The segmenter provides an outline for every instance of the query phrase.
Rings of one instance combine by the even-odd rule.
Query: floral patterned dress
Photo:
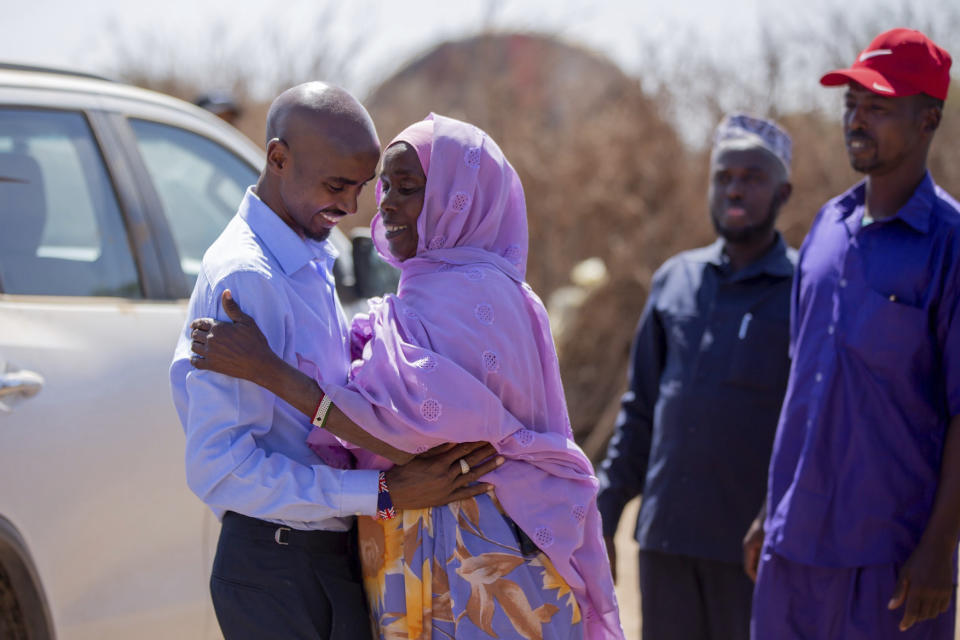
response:
[[[360,551],[365,588],[379,639],[388,640],[467,638],[514,638],[554,640],[579,640],[583,635],[580,611],[571,590],[542,551],[524,556],[510,521],[504,515],[495,499],[486,494],[440,507],[402,511],[394,519],[382,521],[366,517],[359,518]]]

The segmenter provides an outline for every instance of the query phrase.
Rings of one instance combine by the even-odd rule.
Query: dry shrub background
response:
[[[432,111],[474,122],[498,141],[524,181],[531,237],[528,279],[544,300],[570,284],[570,268],[588,257],[602,257],[610,277],[587,292],[583,304],[564,315],[558,344],[573,429],[592,458],[601,457],[623,392],[629,347],[653,271],[671,254],[711,242],[714,236],[706,214],[709,128],[729,109],[777,117],[794,137],[793,196],[782,212],[779,225],[789,244],[798,247],[820,205],[858,180],[847,164],[839,123],[841,91],[822,89],[816,82],[823,70],[848,64],[876,33],[894,26],[915,26],[960,58],[960,8],[947,4],[932,23],[920,23],[909,7],[856,20],[838,11],[831,19],[832,33],[812,33],[778,24],[765,30],[763,53],[750,74],[705,56],[692,55],[679,66],[660,60],[653,42],[647,49],[641,77],[632,77],[601,56],[542,34],[487,34],[439,45],[403,67],[365,97],[384,143],[407,125]],[[951,97],[930,158],[930,170],[942,188],[960,197],[960,97]],[[251,76],[229,64],[229,54],[212,63],[218,87],[231,88],[247,110],[238,126],[254,141],[262,141],[268,100],[251,100]],[[128,81],[191,99],[203,89],[171,68],[158,70],[141,63],[134,52],[122,50],[117,75]],[[316,78],[340,80],[345,61],[320,48],[295,54],[307,60],[275,77],[272,94],[298,82]],[[355,223],[366,225],[373,213],[372,195],[367,195]],[[690,141],[690,131],[704,131],[699,140]]]

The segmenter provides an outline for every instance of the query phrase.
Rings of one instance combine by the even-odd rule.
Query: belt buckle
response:
[[[274,537],[276,543],[280,545],[288,546],[289,542],[285,540],[285,535],[284,537],[282,533],[291,531],[292,530],[288,527],[281,526],[276,529]]]

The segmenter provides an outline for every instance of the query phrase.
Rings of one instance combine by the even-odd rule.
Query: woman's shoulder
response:
[[[445,264],[435,272],[420,274],[402,285],[398,298],[401,303],[415,307],[441,307],[447,309],[461,307],[470,302],[481,303],[495,300],[504,304],[520,304],[522,297],[521,285],[492,265],[480,264],[455,265]]]

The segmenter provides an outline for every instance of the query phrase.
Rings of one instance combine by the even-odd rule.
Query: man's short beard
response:
[[[330,236],[331,230],[330,228],[326,228],[319,232],[314,232],[304,229],[304,233],[305,237],[311,240],[318,242],[323,242]]]
[[[872,171],[880,167],[881,165],[879,160],[875,158],[859,162],[855,159],[851,157],[850,159],[850,166],[855,171],[862,174],[868,174]]]

